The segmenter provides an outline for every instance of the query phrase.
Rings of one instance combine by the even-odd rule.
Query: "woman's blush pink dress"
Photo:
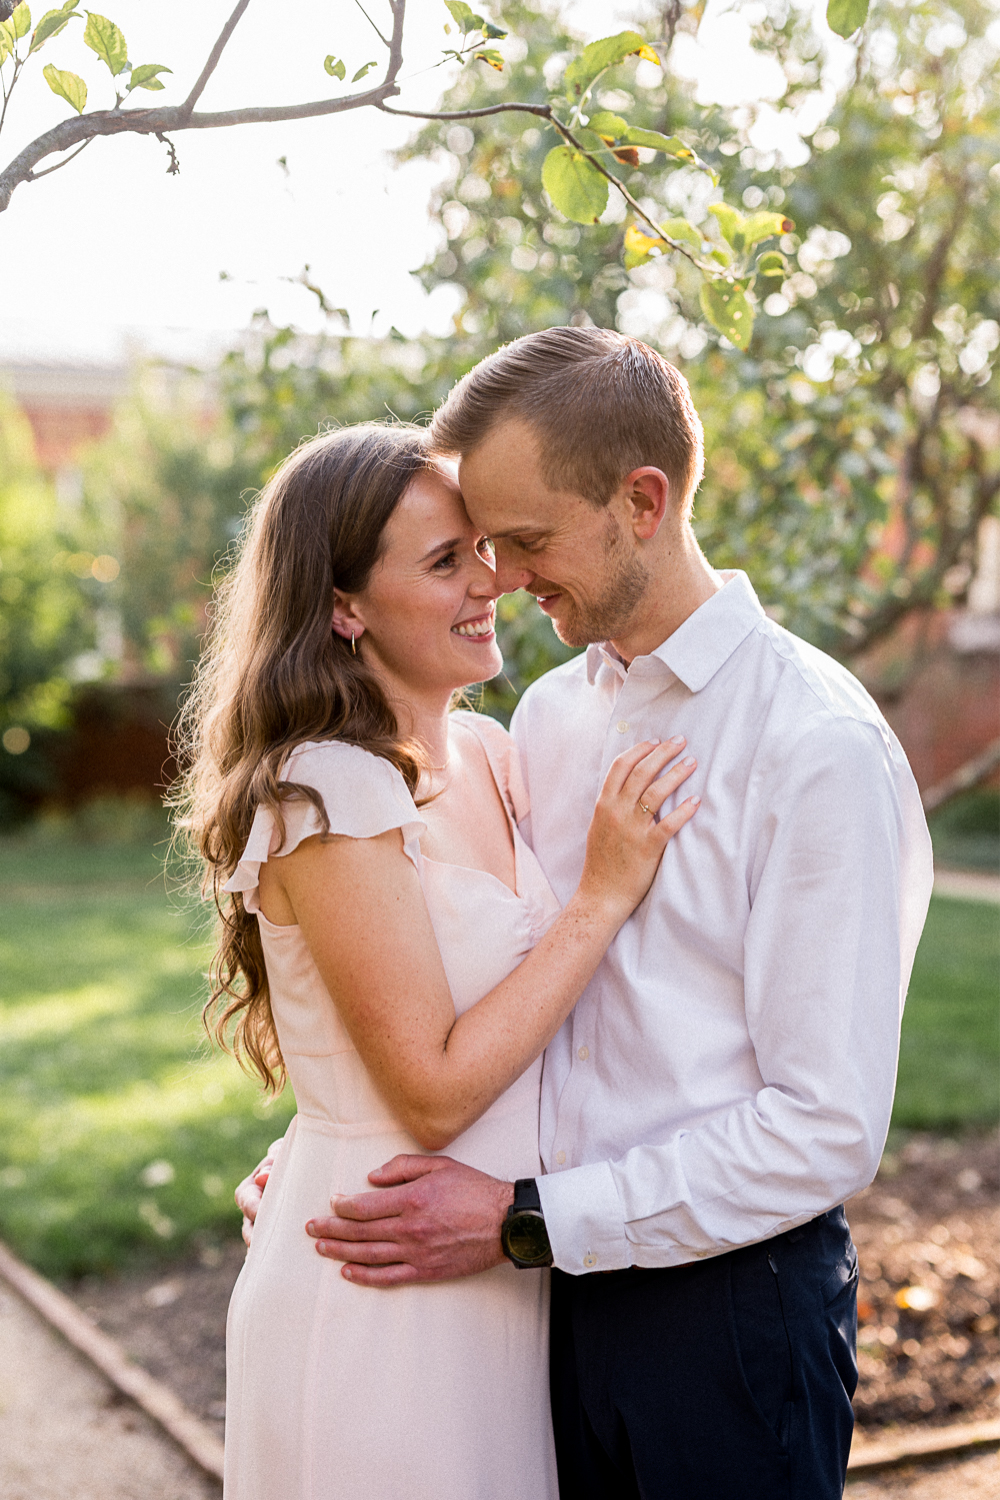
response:
[[[259,809],[241,862],[227,889],[239,891],[260,922],[275,1024],[298,1107],[263,1198],[245,1266],[235,1287],[229,1314],[225,1497],[234,1500],[557,1500],[548,1390],[548,1272],[518,1271],[506,1263],[474,1278],[381,1290],[352,1285],[340,1275],[340,1264],[321,1257],[303,1228],[308,1218],[326,1212],[332,1195],[368,1190],[367,1172],[399,1153],[420,1153],[418,1144],[392,1116],[348,1037],[297,926],[274,926],[257,909],[259,864],[278,855],[278,834],[270,813]],[[501,726],[476,714],[461,714],[484,746],[511,822],[516,850],[516,894],[488,873],[430,861],[420,851],[421,816],[396,768],[358,747],[335,741],[303,744],[290,755],[282,779],[314,787],[322,796],[332,832],[362,839],[398,827],[420,879],[458,1014],[501,981],[523,959],[558,913],[558,904],[516,825],[527,811],[515,750]],[[505,1180],[538,1175],[539,1058],[445,1154]],[[286,803],[284,855],[323,827],[312,803],[300,798]]]

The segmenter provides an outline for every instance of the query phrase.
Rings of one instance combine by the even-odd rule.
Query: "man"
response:
[[[840,1204],[875,1175],[890,1117],[902,1004],[931,889],[930,847],[916,788],[900,747],[869,697],[844,668],[768,621],[744,575],[716,573],[699,550],[689,519],[702,465],[702,432],[682,376],[645,345],[606,330],[561,328],[517,340],[470,371],[435,417],[431,434],[440,452],[455,457],[470,516],[494,540],[499,586],[532,592],[564,641],[588,650],[528,690],[511,725],[523,758],[532,809],[524,829],[558,896],[568,898],[582,869],[586,827],[609,761],[638,740],[684,734],[698,761],[699,815],[667,852],[650,893],[616,938],[596,976],[546,1054],[539,1132],[546,1176],[516,1188],[443,1158],[400,1157],[371,1177],[379,1191],[336,1201],[334,1213],[309,1225],[322,1253],[350,1262],[353,1281],[372,1286],[471,1274],[510,1254],[516,1263],[553,1261],[551,1395],[564,1500],[637,1496],[682,1500],[825,1500],[841,1496],[852,1429],[857,1261]]]

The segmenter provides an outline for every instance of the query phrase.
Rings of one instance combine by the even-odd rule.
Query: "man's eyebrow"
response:
[[[462,537],[457,537],[437,544],[421,557],[419,561],[422,563],[439,554],[445,554],[461,545]]]
[[[490,530],[489,535],[491,540],[508,539],[518,537],[543,537],[551,534],[545,528],[526,524],[520,526],[512,527],[505,530]]]

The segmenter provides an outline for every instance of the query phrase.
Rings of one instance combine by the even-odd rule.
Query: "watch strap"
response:
[[[507,1211],[514,1213],[531,1210],[542,1214],[542,1208],[536,1178],[516,1180],[514,1186],[514,1197],[512,1209]]]

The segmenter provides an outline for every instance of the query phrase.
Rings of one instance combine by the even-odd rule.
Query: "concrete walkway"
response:
[[[986,872],[940,869],[935,871],[934,884],[935,895],[996,904],[1000,904],[1000,876]]]
[[[7,1285],[0,1283],[0,1495],[5,1500],[129,1500],[219,1500],[222,1488],[198,1470],[162,1431],[130,1402],[122,1400],[98,1372],[59,1337]]]

